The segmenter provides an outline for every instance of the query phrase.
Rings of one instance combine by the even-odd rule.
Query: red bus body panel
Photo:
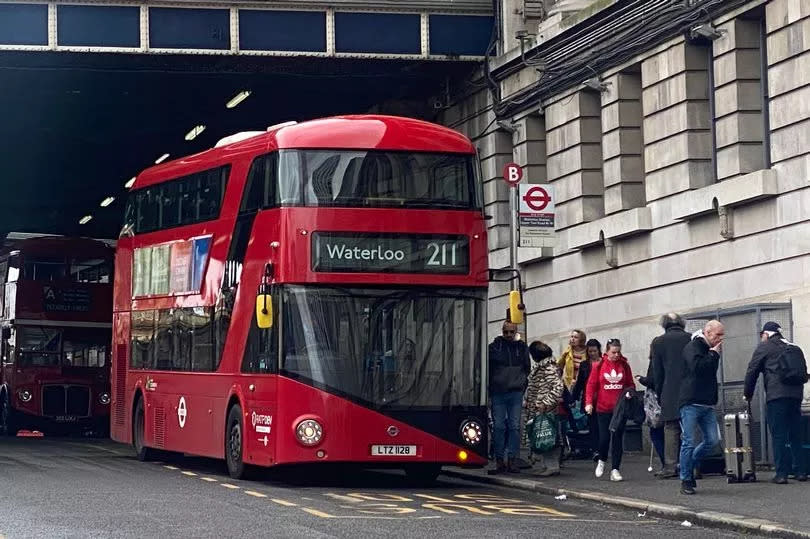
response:
[[[243,455],[246,464],[270,465],[325,461],[396,464],[405,462],[401,457],[371,457],[371,444],[403,444],[419,446],[419,454],[407,462],[459,463],[459,450],[470,450],[339,396],[280,375],[241,374],[240,370],[247,337],[255,312],[256,289],[268,261],[274,266],[273,283],[400,286],[407,285],[462,287],[486,290],[488,259],[486,223],[480,210],[455,210],[287,207],[259,211],[254,222],[221,361],[215,373],[200,373],[129,369],[131,311],[216,305],[223,278],[226,258],[252,159],[276,149],[370,149],[476,154],[469,140],[455,131],[416,120],[378,116],[358,116],[319,120],[288,127],[148,169],[138,176],[133,189],[159,184],[169,180],[227,164],[232,167],[218,220],[119,238],[115,264],[113,394],[112,439],[131,444],[135,401],[142,398],[145,405],[145,444],[150,447],[218,458],[224,458],[226,416],[232,402],[241,405],[245,429]],[[469,239],[470,272],[465,275],[373,273],[320,273],[311,271],[311,233],[317,231],[466,235]],[[132,269],[135,249],[211,235],[209,261],[198,293],[132,298]],[[304,447],[295,438],[294,427],[303,418],[317,418],[324,427],[324,440],[313,448]],[[487,460],[471,451],[465,465],[484,465]],[[393,425],[399,433],[394,438],[387,431]]]

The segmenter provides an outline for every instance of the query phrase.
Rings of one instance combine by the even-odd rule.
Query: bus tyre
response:
[[[242,479],[247,477],[248,473],[248,468],[243,461],[244,431],[241,406],[235,403],[230,409],[227,417],[225,433],[225,456],[228,472],[231,477],[235,479]]]
[[[145,445],[145,412],[142,398],[139,398],[136,404],[135,411],[133,415],[133,444],[138,461],[148,461],[154,459],[156,455],[156,451],[150,448]]]
[[[14,411],[9,401],[7,394],[3,393],[0,397],[0,433],[9,436],[16,436],[19,429],[16,420]]]
[[[428,485],[432,485],[436,480],[442,469],[441,465],[437,464],[423,464],[410,466],[405,469],[406,475],[409,481],[414,484],[423,486]]]

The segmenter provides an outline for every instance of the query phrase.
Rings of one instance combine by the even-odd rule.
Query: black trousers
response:
[[[802,446],[801,403],[799,399],[782,398],[767,402],[767,410],[769,425],[772,434],[774,458],[777,476],[786,478],[791,471],[801,475],[806,473]]]
[[[611,457],[611,469],[619,469],[620,467],[623,454],[623,440],[624,430],[623,428],[612,433],[610,432],[609,427],[613,413],[596,413],[597,419],[599,435],[599,447],[598,445],[599,460],[607,461],[608,450],[610,449]]]

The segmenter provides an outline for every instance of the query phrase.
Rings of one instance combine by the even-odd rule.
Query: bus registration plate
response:
[[[417,446],[413,445],[371,445],[371,456],[392,456],[415,457],[417,453]]]

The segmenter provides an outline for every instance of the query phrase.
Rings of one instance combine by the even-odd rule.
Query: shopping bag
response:
[[[557,443],[557,424],[558,418],[556,414],[552,413],[542,413],[536,415],[527,425],[529,445],[531,452],[536,453],[545,453],[555,448]]]

